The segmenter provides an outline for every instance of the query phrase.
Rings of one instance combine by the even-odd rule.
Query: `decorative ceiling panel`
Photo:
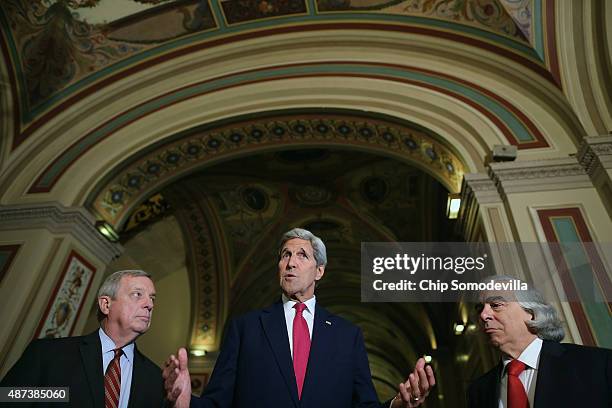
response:
[[[306,0],[222,0],[221,4],[226,21],[228,25],[256,20],[267,19],[277,17],[304,14],[307,12]]]
[[[218,28],[210,6],[207,2],[190,1],[179,4],[174,3],[164,7],[158,7],[108,23],[105,28],[108,37],[113,40],[134,43],[157,44],[169,41],[183,36]]]
[[[395,157],[420,167],[443,183],[450,191],[459,192],[465,168],[462,159],[455,153],[454,149],[440,142],[441,138],[434,136],[415,125],[390,121],[361,114],[313,112],[302,111],[293,113],[237,120],[221,125],[210,125],[206,128],[190,130],[149,151],[129,159],[109,177],[105,185],[97,188],[90,205],[98,215],[116,227],[123,223],[128,212],[150,191],[155,190],[170,181],[215,161],[252,154],[271,149],[280,151],[288,149],[320,147],[371,151]],[[317,201],[324,199],[324,192],[312,190],[295,193],[296,199]],[[362,188],[375,194],[378,185],[373,181]]]
[[[317,0],[318,10],[322,12],[339,11],[381,13],[402,16],[417,16],[455,22],[476,27],[512,37],[520,41],[525,41],[525,37],[513,19],[498,0]]]
[[[320,0],[313,6],[304,0],[279,1],[273,0],[186,0],[166,2],[144,1],[154,6],[126,16],[128,5],[138,5],[131,0],[123,0],[125,8],[119,6],[118,0],[75,1],[61,0],[6,0],[0,3],[0,19],[2,52],[9,63],[9,82],[15,96],[13,149],[20,144],[46,120],[97,89],[155,64],[221,44],[290,32],[306,32],[314,30],[379,30],[422,35],[456,42],[458,47],[472,46],[485,49],[516,61],[549,81],[559,83],[554,37],[547,36],[546,32],[554,32],[553,0],[539,2],[488,0],[406,0],[402,1],[362,0]],[[105,23],[93,23],[96,12],[98,7]]]
[[[143,50],[143,46],[118,42],[108,38],[102,27],[91,25],[77,19],[66,5],[57,2],[46,8],[41,1],[25,2],[17,0],[8,0],[2,3],[2,8],[8,17],[13,39],[16,41],[12,46],[16,52],[14,61],[21,86],[21,103],[26,112],[35,111],[45,102],[58,97],[58,92],[76,82],[111,64]]]

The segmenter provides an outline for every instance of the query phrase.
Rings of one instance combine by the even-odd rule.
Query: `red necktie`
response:
[[[293,362],[298,391],[298,396],[301,400],[301,395],[306,372],[311,342],[307,323],[303,316],[303,311],[307,306],[303,303],[296,303],[294,306],[296,312],[293,323]]]
[[[121,374],[120,359],[123,352],[121,348],[114,350],[115,355],[108,366],[104,378],[105,400],[105,408],[118,408],[121,379]]]
[[[508,391],[507,398],[508,408],[528,408],[529,406],[528,399],[523,385],[518,376],[525,370],[526,366],[524,363],[515,359],[509,363],[507,368],[508,378]]]

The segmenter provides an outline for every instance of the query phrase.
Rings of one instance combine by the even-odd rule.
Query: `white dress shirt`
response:
[[[533,407],[538,369],[540,354],[543,342],[540,338],[537,338],[531,342],[517,359],[526,365],[526,369],[518,376],[526,391],[530,407]],[[500,393],[499,408],[504,408],[508,407],[507,400],[508,378],[507,369],[506,369],[512,358],[504,356],[502,361],[503,365],[502,375],[500,383]]]
[[[127,408],[129,400],[133,367],[134,347],[134,343],[130,343],[122,348],[123,353],[120,359],[121,375],[119,402],[118,408]],[[100,328],[99,331],[99,335],[101,342],[103,367],[103,377],[108,366],[114,357],[114,352],[113,350],[117,348],[112,339]]]
[[[296,314],[296,310],[294,306],[297,302],[288,298],[285,294],[282,294],[282,300],[283,304],[287,330],[290,347],[291,355],[293,358],[293,321]],[[303,312],[303,317],[305,318],[309,331],[310,339],[312,340],[314,321],[314,317],[316,305],[316,296],[314,296],[305,302],[306,307]],[[392,407],[393,399],[388,406]]]
[[[293,357],[293,321],[296,314],[296,310],[294,306],[297,302],[288,298],[284,293],[282,299],[283,304],[287,330],[290,347],[291,356]],[[310,338],[312,341],[312,337],[314,322],[314,316],[316,304],[316,296],[314,296],[304,303],[306,307],[303,312],[303,316],[306,321],[309,331]]]

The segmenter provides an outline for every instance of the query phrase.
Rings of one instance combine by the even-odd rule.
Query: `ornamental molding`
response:
[[[358,149],[378,154],[382,153],[418,166],[436,178],[451,191],[459,191],[466,166],[458,154],[437,137],[410,123],[398,123],[382,117],[370,117],[360,112],[344,111],[333,111],[323,112],[306,110],[301,112],[279,112],[273,115],[238,117],[228,123],[222,122],[201,126],[181,132],[165,142],[126,160],[111,171],[105,182],[97,187],[87,200],[87,207],[118,230],[130,213],[148,194],[184,176],[222,159],[231,160],[246,154],[253,155],[271,151],[279,151],[294,147]]]
[[[461,195],[466,198],[473,196],[479,204],[484,204],[502,202],[502,199],[495,184],[488,174],[482,173],[472,173],[464,175],[464,190]]]
[[[503,204],[503,200],[499,193],[495,184],[487,173],[470,173],[464,175],[461,193],[461,206],[456,227],[456,232],[467,240],[471,240],[474,233],[477,229],[482,219],[481,209],[499,206]]]
[[[494,163],[489,164],[489,174],[502,195],[510,193],[563,190],[581,188],[592,188],[593,185],[584,167],[573,157],[556,159],[529,161]]]
[[[211,211],[205,194],[197,188],[187,186],[185,189],[173,188],[170,204],[177,210],[175,215],[183,232],[187,236],[186,241],[190,243],[187,253],[187,266],[191,279],[192,312],[190,341],[190,347],[208,350],[218,350],[221,337],[224,318],[223,312],[226,308],[228,283],[224,278],[224,270],[214,243],[217,236],[211,225]]]
[[[582,165],[589,176],[593,177],[603,170],[612,169],[612,135],[603,135],[605,136],[585,137],[582,141],[577,154],[578,161]]]
[[[120,244],[108,242],[95,227],[95,218],[88,211],[81,207],[65,207],[56,201],[37,204],[9,205],[0,205],[0,230],[18,230],[45,229],[54,234],[64,234],[72,236],[75,240],[81,243],[91,252],[106,264],[121,255],[123,248]]]
[[[514,162],[492,163],[489,165],[490,173],[495,181],[509,181],[527,179],[532,179],[553,178],[586,174],[575,158],[567,158],[534,161],[522,162]]]

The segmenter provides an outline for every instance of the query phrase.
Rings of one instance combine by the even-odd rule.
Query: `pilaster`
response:
[[[107,264],[122,253],[121,245],[109,242],[95,229],[95,218],[82,207],[66,207],[56,202],[0,206],[0,247],[16,249],[9,265],[2,265],[3,272],[0,284],[0,319],[3,323],[3,328],[0,332],[0,378],[11,367],[28,343],[35,337],[61,337],[80,334],[96,298],[96,292],[104,276]]]

